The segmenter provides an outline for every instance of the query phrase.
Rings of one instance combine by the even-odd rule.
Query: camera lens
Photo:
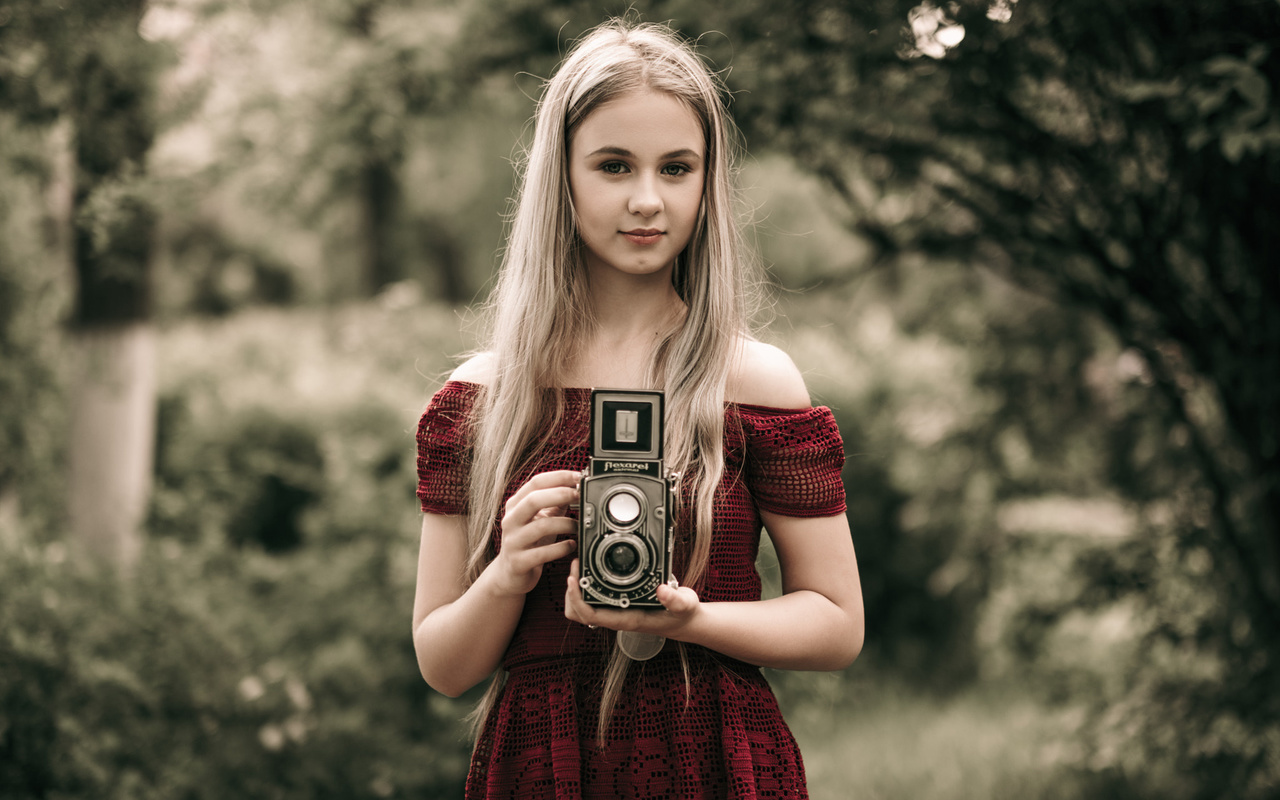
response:
[[[629,492],[619,491],[610,496],[606,503],[606,510],[611,520],[616,524],[624,526],[629,525],[637,520],[641,512],[641,506],[638,498]]]
[[[648,576],[655,556],[652,543],[646,539],[629,532],[621,532],[608,535],[589,543],[585,562],[594,578],[613,591],[631,591]]]
[[[640,559],[639,553],[630,542],[617,542],[607,548],[604,554],[604,563],[608,570],[618,576],[628,576],[635,570]]]

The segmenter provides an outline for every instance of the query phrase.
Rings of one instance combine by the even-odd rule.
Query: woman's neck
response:
[[[668,278],[660,283],[652,280],[611,280],[593,284],[592,296],[595,324],[582,343],[575,360],[565,372],[565,385],[622,388],[638,388],[645,385],[657,345],[682,324],[687,310]]]

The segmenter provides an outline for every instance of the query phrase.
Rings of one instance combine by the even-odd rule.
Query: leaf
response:
[[[1119,86],[1117,90],[1120,97],[1132,103],[1140,103],[1158,99],[1167,99],[1178,96],[1184,92],[1184,85],[1182,80],[1176,78],[1171,80],[1159,81],[1135,81]]]
[[[1205,62],[1204,71],[1207,75],[1226,76],[1238,71],[1242,68],[1247,66],[1245,63],[1231,56],[1222,55],[1211,58]]]
[[[1212,135],[1206,127],[1198,126],[1189,131],[1186,138],[1188,148],[1193,152],[1201,149],[1212,139]]]
[[[1220,109],[1225,103],[1229,93],[1229,89],[1225,88],[1209,89],[1201,87],[1188,93],[1189,98],[1193,103],[1200,116],[1209,116]]]
[[[1259,108],[1265,108],[1268,104],[1270,93],[1270,87],[1269,82],[1265,76],[1251,67],[1246,67],[1240,70],[1235,87],[1242,97],[1252,105]]]
[[[1234,164],[1238,163],[1243,155],[1250,137],[1244,131],[1228,131],[1222,138],[1220,147],[1224,157],[1230,162]]]

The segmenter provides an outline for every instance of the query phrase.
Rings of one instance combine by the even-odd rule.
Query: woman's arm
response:
[[[662,611],[627,611],[587,606],[576,583],[579,565],[574,561],[566,594],[566,614],[571,620],[618,630],[640,631],[700,645],[757,666],[810,670],[840,670],[852,663],[861,650],[864,637],[864,620],[861,588],[851,535],[845,516],[798,518],[761,513],[780,560],[784,591],[780,597],[751,602],[700,602],[692,588],[659,586],[658,597],[665,607]]]
[[[576,538],[560,539],[576,532],[576,521],[564,516],[565,507],[578,501],[578,471],[557,471],[535,475],[507,501],[502,522],[502,546],[499,553],[468,588],[463,575],[467,558],[466,517],[426,514],[423,519],[413,618],[413,638],[420,669],[428,684],[447,696],[458,696],[493,673],[506,650],[523,608],[526,594],[537,583],[545,563],[571,555],[576,549]]]

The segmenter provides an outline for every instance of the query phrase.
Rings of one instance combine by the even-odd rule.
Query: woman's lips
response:
[[[663,234],[662,230],[654,229],[637,229],[633,230],[620,232],[630,242],[637,245],[650,245],[659,241]]]

